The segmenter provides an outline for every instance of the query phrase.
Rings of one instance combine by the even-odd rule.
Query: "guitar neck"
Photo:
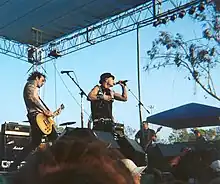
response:
[[[58,115],[59,113],[58,114],[59,109],[55,111],[54,110],[53,117],[54,117]]]

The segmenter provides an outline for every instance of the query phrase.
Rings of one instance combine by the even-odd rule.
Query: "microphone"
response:
[[[61,74],[67,73],[67,74],[71,72],[74,72],[72,71],[61,71]]]
[[[119,81],[114,84],[115,85],[122,83],[122,84],[126,85],[126,83],[130,80],[121,80],[123,81]]]

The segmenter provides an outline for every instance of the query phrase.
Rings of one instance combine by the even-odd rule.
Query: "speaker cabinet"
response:
[[[138,166],[142,166],[146,164],[146,155],[143,149],[142,148],[136,141],[125,136],[124,137],[120,137],[118,140],[118,145],[119,143],[121,153],[126,157],[134,161]]]
[[[28,145],[29,144],[30,138],[26,136],[7,135],[3,135],[3,149],[2,160],[8,160],[12,161],[15,160],[18,154],[23,151],[24,147]]]
[[[170,169],[170,165],[169,164],[172,159],[177,156],[180,155],[181,151],[185,146],[186,148],[186,144],[182,143],[178,143],[180,144],[156,144],[156,146],[151,148],[148,153],[149,163],[150,167],[155,168],[162,170],[166,170],[166,171]]]

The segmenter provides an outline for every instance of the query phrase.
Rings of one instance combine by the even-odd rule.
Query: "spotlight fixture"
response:
[[[186,14],[186,12],[187,11],[183,10],[179,12],[179,18],[183,18]]]
[[[161,23],[164,24],[166,24],[168,21],[169,20],[168,17],[164,17],[166,18],[161,19]]]
[[[154,23],[153,21],[153,26],[156,27],[160,24],[161,24],[161,20],[159,19],[157,19]]]
[[[56,49],[53,50],[52,49],[48,55],[50,57],[56,58],[57,60],[57,58],[62,56],[60,52]]]
[[[193,15],[195,13],[196,7],[192,6],[189,10],[188,14],[189,13],[191,15]]]
[[[205,3],[203,2],[202,1],[198,7],[199,11],[202,12],[205,10]]]
[[[171,21],[175,21],[175,20],[177,17],[176,13],[175,15],[174,13],[170,18]]]

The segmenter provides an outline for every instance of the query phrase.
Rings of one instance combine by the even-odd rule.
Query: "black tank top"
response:
[[[112,105],[113,101],[99,100],[94,100],[96,101],[91,101],[91,107],[92,117],[93,121],[94,119],[107,118],[112,118]],[[111,90],[109,89],[107,89],[102,86],[98,86],[99,88],[98,95],[103,95],[105,93],[107,95],[111,96]]]

